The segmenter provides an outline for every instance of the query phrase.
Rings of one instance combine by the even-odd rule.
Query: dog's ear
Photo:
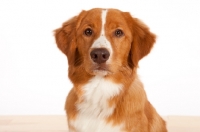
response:
[[[77,16],[76,16],[72,18],[64,23],[63,23],[62,27],[55,30],[54,31],[55,35],[55,39],[58,47],[67,57],[68,58],[68,62],[69,64],[73,63],[75,51],[77,46],[76,45],[75,34],[76,30]]]
[[[125,16],[130,28],[131,28],[132,36],[133,37],[132,40],[130,54],[128,55],[132,56],[128,60],[132,62],[129,62],[132,67],[137,67],[138,65],[139,60],[141,59],[148,54],[151,50],[156,40],[156,36],[152,33],[151,33],[149,29],[143,22],[136,18],[130,17],[132,16],[128,13],[127,12]]]

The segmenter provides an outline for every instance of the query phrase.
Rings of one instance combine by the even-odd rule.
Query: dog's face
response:
[[[146,26],[136,18],[132,18],[130,14],[126,12],[122,12],[118,10],[114,9],[104,9],[97,8],[87,11],[82,11],[79,15],[74,17],[63,24],[63,26],[55,31],[56,41],[58,46],[63,53],[67,55],[68,59],[69,66],[76,67],[80,67],[84,68],[86,72],[92,75],[98,75],[96,74],[104,75],[113,74],[120,71],[124,68],[128,68],[132,69],[137,68],[139,60],[149,53],[155,41],[155,35],[150,32],[147,26]]]

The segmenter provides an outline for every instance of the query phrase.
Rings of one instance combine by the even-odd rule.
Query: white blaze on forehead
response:
[[[104,9],[102,11],[102,23],[101,36],[104,36],[105,34],[105,29],[104,31],[105,27],[104,28],[106,21],[107,11],[108,10]]]
[[[106,37],[105,32],[106,17],[107,15],[107,9],[102,9],[101,19],[102,21],[102,26],[99,38],[96,39],[93,44],[91,48],[106,48],[110,53],[110,55],[112,55],[111,52],[112,54],[112,49],[111,44]]]

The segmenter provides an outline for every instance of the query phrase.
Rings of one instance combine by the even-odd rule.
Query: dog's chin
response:
[[[106,76],[112,74],[111,70],[109,69],[108,65],[102,64],[100,65],[91,65],[87,67],[87,65],[85,69],[86,71],[87,72],[92,75],[94,75],[97,76],[95,75],[100,76]]]
[[[92,69],[91,68],[91,73],[94,75],[102,76],[106,76],[112,73],[111,72],[107,67],[102,67],[98,66],[100,67],[96,67]]]
[[[95,69],[97,70],[93,70],[93,74],[96,75],[101,76],[105,76],[109,74],[110,74],[109,71],[101,69]]]

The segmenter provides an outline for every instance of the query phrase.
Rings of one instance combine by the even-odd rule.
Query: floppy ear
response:
[[[76,44],[75,36],[76,30],[77,17],[74,17],[67,21],[68,22],[63,23],[62,27],[57,29],[54,31],[55,35],[56,42],[59,49],[66,55],[68,59],[68,63],[71,64],[72,64],[75,58]]]
[[[129,27],[131,27],[132,37],[133,40],[131,44],[130,57],[129,61],[133,61],[131,62],[132,67],[137,67],[138,65],[139,60],[141,59],[148,54],[151,50],[156,40],[156,36],[152,33],[150,31],[148,27],[142,22],[138,19],[136,18],[132,18],[130,14],[128,13],[127,12],[126,16],[128,20]]]

